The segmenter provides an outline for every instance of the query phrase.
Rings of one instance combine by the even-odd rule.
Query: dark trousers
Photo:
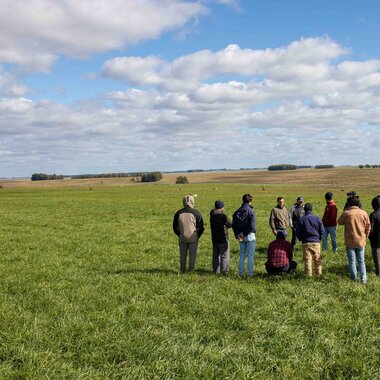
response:
[[[294,247],[296,244],[298,240],[296,236],[296,227],[292,227],[292,234],[291,245]]]
[[[272,267],[266,264],[266,268],[267,272],[269,275],[273,275],[285,273],[289,273],[294,272],[297,266],[297,264],[295,261],[291,260],[290,260],[288,265],[281,267]]]
[[[216,273],[226,273],[228,269],[229,261],[229,243],[228,241],[226,242],[217,244],[213,242],[212,262],[213,268],[213,272]]]
[[[195,267],[196,257],[198,246],[198,241],[197,241],[190,243],[183,242],[179,241],[180,259],[180,270],[183,274],[186,271],[187,253],[189,253],[189,271],[194,271]]]
[[[380,276],[380,248],[372,248],[372,254],[374,262],[376,276]]]

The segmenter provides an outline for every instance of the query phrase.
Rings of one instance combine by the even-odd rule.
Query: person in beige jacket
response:
[[[180,271],[185,274],[186,270],[187,255],[189,255],[189,272],[194,271],[198,246],[198,241],[204,231],[204,226],[203,219],[200,213],[194,208],[195,202],[193,195],[186,195],[183,199],[183,205],[184,207],[176,212],[173,219],[173,230],[179,239],[180,263]]]
[[[368,214],[364,210],[360,209],[360,201],[358,197],[347,198],[348,207],[338,219],[338,224],[344,226],[344,237],[348,262],[348,266],[351,279],[355,281],[357,280],[357,276],[356,261],[361,281],[364,285],[367,281],[364,252],[365,252],[366,240],[370,232],[370,222]]]

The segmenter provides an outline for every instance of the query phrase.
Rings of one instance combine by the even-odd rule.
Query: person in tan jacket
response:
[[[356,261],[360,277],[363,284],[367,282],[366,274],[365,259],[364,254],[365,250],[366,240],[370,232],[370,222],[368,214],[364,210],[360,209],[360,201],[358,197],[352,197],[347,199],[348,207],[338,219],[338,224],[344,226],[344,237],[349,270],[351,279],[355,281],[357,280],[357,276]]]

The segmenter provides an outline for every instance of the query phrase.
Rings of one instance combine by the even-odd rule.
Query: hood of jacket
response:
[[[191,195],[186,195],[183,199],[183,206],[186,207],[194,208],[195,202],[194,197]]]
[[[375,199],[374,197],[371,203],[374,210],[379,210],[380,208],[380,196],[376,196]]]

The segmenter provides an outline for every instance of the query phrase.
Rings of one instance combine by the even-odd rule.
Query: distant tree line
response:
[[[160,172],[153,172],[149,173],[146,173],[141,176],[141,182],[156,182],[162,179],[162,173]]]
[[[296,170],[297,168],[297,166],[296,165],[288,164],[275,164],[277,165],[272,165],[268,167],[269,172],[270,171],[281,170]]]
[[[365,165],[359,165],[359,167],[360,169],[365,168],[379,168],[380,166],[380,165],[376,164],[372,165],[367,164]]]
[[[317,165],[316,164],[315,169],[329,169],[334,168],[334,165],[328,164],[326,165]]]
[[[32,181],[47,180],[61,180],[65,177],[62,175],[51,174],[39,173],[34,173],[33,175],[32,173],[31,179]]]
[[[122,173],[109,173],[93,174],[89,174],[75,175],[71,176],[71,178],[76,179],[80,179],[99,178],[111,178],[130,177],[140,177],[144,174],[146,173],[142,172],[126,173],[120,172]]]

